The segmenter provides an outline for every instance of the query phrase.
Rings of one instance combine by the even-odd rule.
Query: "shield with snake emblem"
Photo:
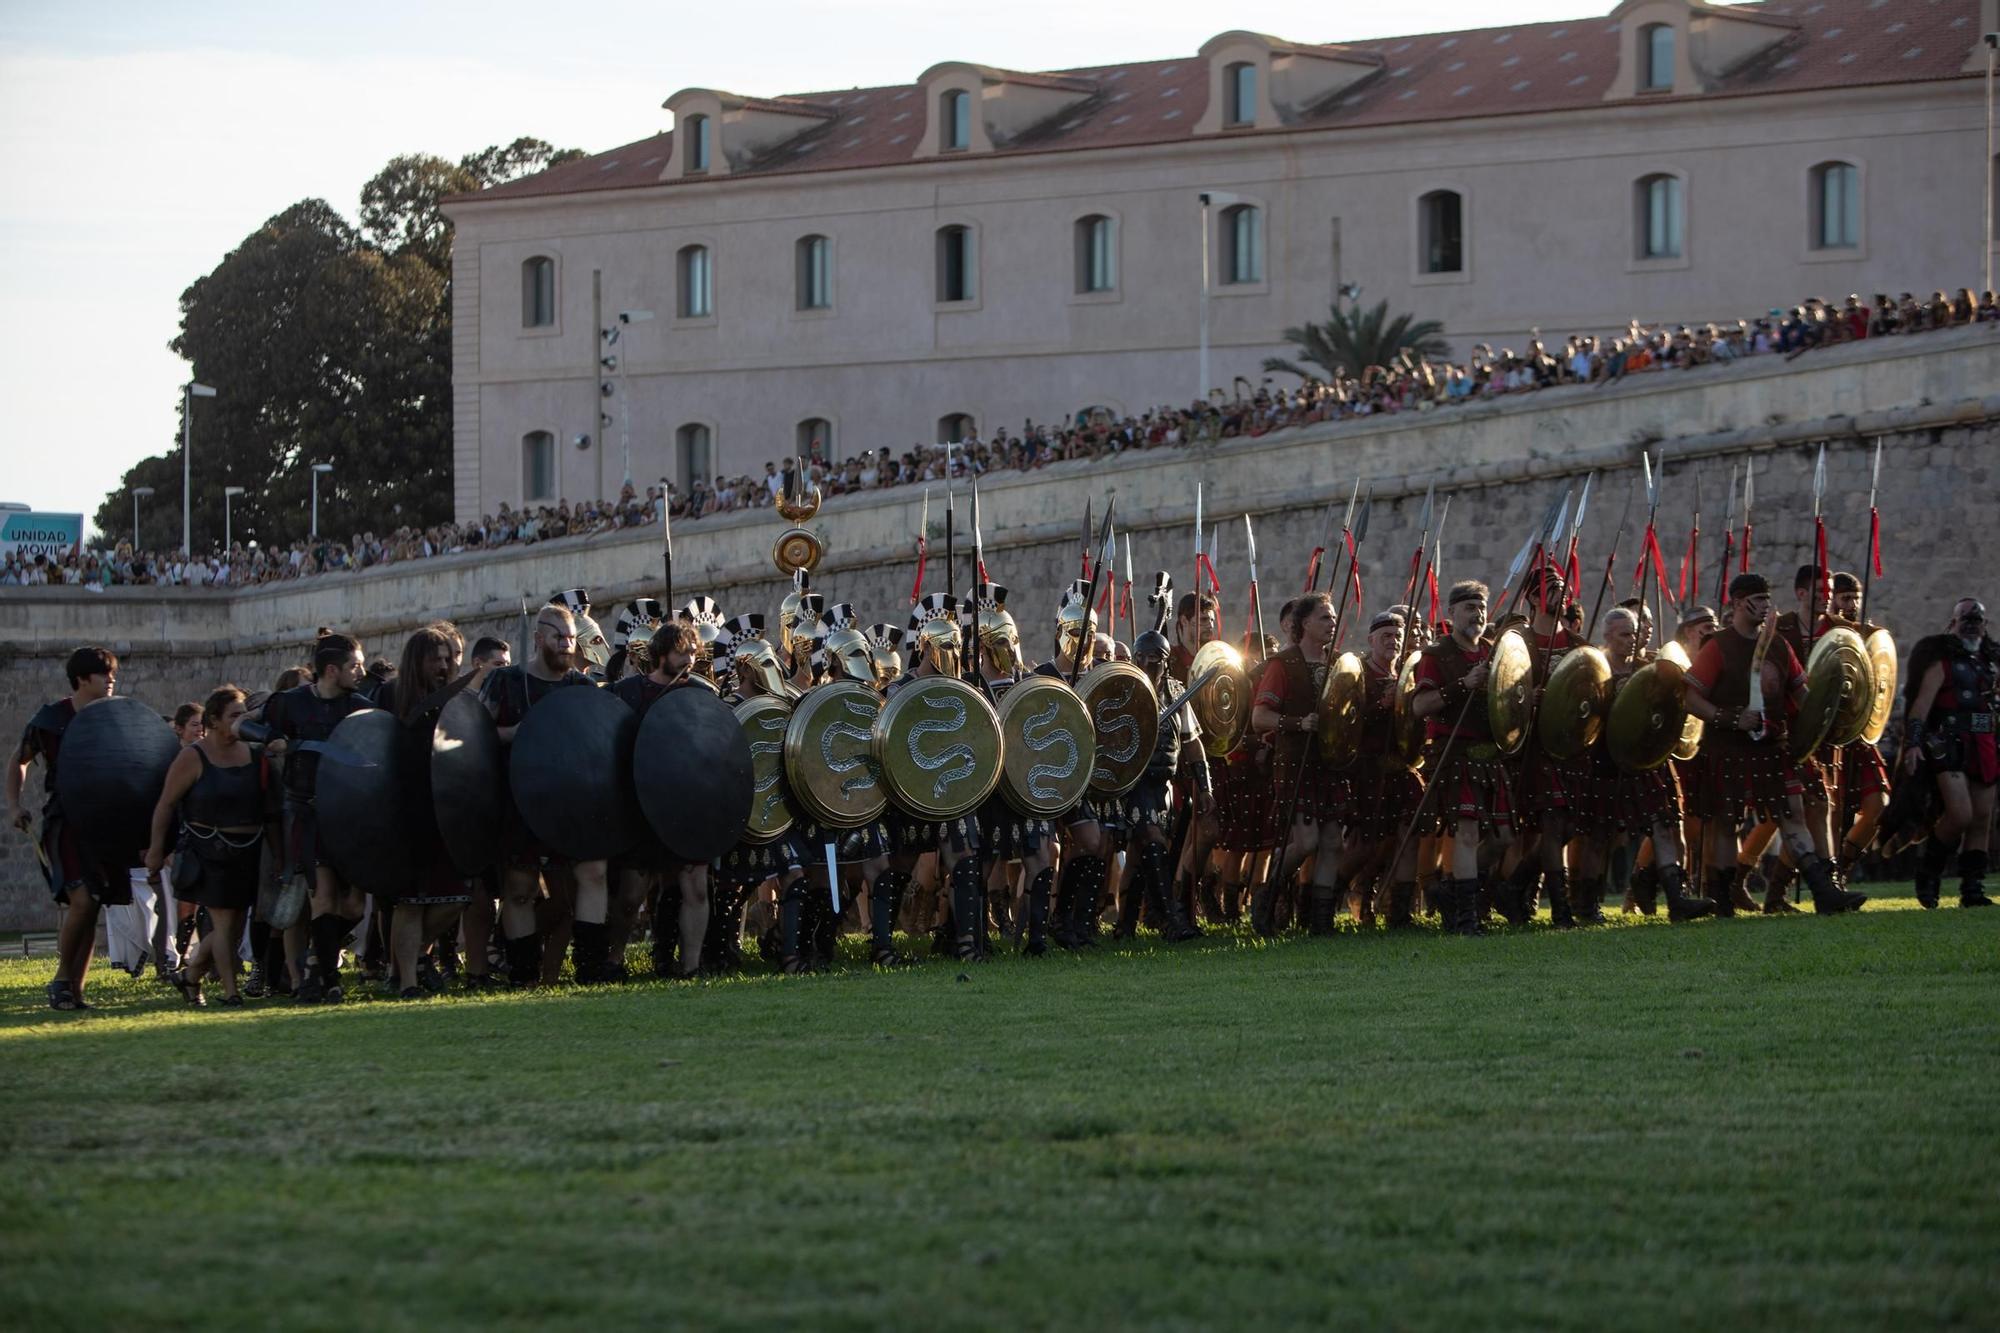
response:
[[[1002,744],[998,718],[983,694],[960,679],[942,676],[904,677],[875,720],[872,735],[873,754],[897,809],[925,820],[952,819],[975,808],[992,793],[1001,776]]]
[[[755,845],[767,844],[783,836],[793,822],[784,766],[784,740],[792,705],[773,696],[761,695],[742,700],[732,708],[750,746],[753,773],[752,800],[743,841]]]
[[[1000,793],[1012,810],[1027,816],[1053,816],[1073,808],[1087,791],[1095,764],[1096,740],[1090,718],[1080,697],[1060,680],[1033,674],[1007,688],[997,712],[1004,744]]]
[[[795,706],[785,733],[783,754],[787,779],[793,798],[821,824],[838,829],[861,827],[878,817],[887,805],[888,794],[872,751],[872,730],[882,704],[873,688],[858,681],[846,680],[814,687]]]
[[[1090,791],[1101,796],[1123,794],[1135,785],[1151,761],[1159,730],[1158,704],[1153,686],[1145,673],[1129,662],[1111,661],[1094,666],[1079,678],[1076,688],[1092,720],[1097,746]]]

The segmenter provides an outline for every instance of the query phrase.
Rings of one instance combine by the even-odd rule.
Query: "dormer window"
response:
[[[687,118],[688,153],[686,169],[690,172],[705,172],[709,170],[711,157],[711,119],[704,115],[695,115]]]
[[[1226,109],[1226,124],[1229,128],[1255,125],[1257,109],[1257,66],[1247,62],[1239,62],[1228,65],[1225,71]]]
[[[947,151],[967,150],[971,145],[971,97],[964,90],[949,90],[941,95],[940,108],[941,148]]]
[[[1641,90],[1651,92],[1670,92],[1674,85],[1675,49],[1675,28],[1668,24],[1652,24],[1640,31]]]

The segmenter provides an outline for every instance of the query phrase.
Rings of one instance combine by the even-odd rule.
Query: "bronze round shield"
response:
[[[1789,740],[1791,756],[1796,760],[1807,757],[1832,738],[1837,724],[1854,694],[1868,694],[1872,704],[1872,686],[1868,678],[1868,657],[1859,635],[1846,627],[1836,627],[1821,635],[1813,645],[1806,667],[1807,693],[1792,724]]]
[[[1859,738],[1871,744],[1878,743],[1885,730],[1893,710],[1898,680],[1898,660],[1895,640],[1887,629],[1877,627],[1868,634],[1864,643],[1871,667],[1870,682],[1873,690],[1869,715]]]
[[[1328,670],[1318,703],[1318,726],[1316,739],[1321,757],[1339,767],[1352,762],[1358,750],[1365,704],[1366,673],[1362,658],[1354,652],[1341,653]]]
[[[1502,753],[1510,755],[1518,752],[1526,742],[1532,719],[1532,658],[1527,642],[1517,628],[1511,628],[1498,635],[1492,650],[1486,688],[1488,719],[1493,741]]]
[[[1705,723],[1690,710],[1684,717],[1680,739],[1673,749],[1672,758],[1685,761],[1693,759],[1699,751]],[[1677,641],[1669,639],[1662,647],[1659,654],[1660,658],[1671,662],[1685,672],[1691,667],[1691,662],[1685,651]]]
[[[1413,650],[1407,656],[1398,674],[1394,710],[1394,730],[1397,752],[1406,764],[1414,769],[1420,766],[1424,750],[1426,726],[1424,720],[1415,714],[1412,706],[1416,691],[1417,672],[1421,654]]]
[[[1193,656],[1188,673],[1189,683],[1199,679],[1212,669],[1221,668],[1189,705],[1201,727],[1203,747],[1210,758],[1222,758],[1233,752],[1241,742],[1248,725],[1252,706],[1253,684],[1246,673],[1241,652],[1226,642],[1214,640],[1203,645]]]
[[[704,863],[731,850],[743,837],[755,779],[748,739],[730,707],[705,683],[671,689],[650,705],[639,725],[631,768],[639,805],[653,834],[675,859],[692,864]]]
[[[969,812],[991,795],[1001,776],[1002,743],[998,719],[991,705],[977,689],[954,676],[911,677],[892,694],[875,720],[872,735],[873,753],[891,798],[899,810],[922,819],[952,819]]]
[[[1601,650],[1591,645],[1567,650],[1550,674],[1537,715],[1537,735],[1545,752],[1560,761],[1575,758],[1598,740],[1610,707],[1612,674],[1609,661]]]
[[[820,823],[833,829],[854,829],[877,819],[887,806],[888,794],[872,751],[872,730],[882,704],[874,689],[860,681],[844,680],[812,688],[794,707],[784,737],[784,758],[787,783],[796,802]]]
[[[1097,664],[1080,677],[1076,687],[1091,718],[1098,748],[1089,789],[1097,795],[1120,795],[1134,787],[1150,762],[1158,735],[1158,703],[1150,679],[1132,663],[1114,661]]]
[[[1638,669],[1615,694],[1605,726],[1607,748],[1615,764],[1631,773],[1656,768],[1674,754],[1683,734],[1685,673],[1671,658],[1665,656]]]
[[[768,844],[786,833],[794,820],[785,779],[784,744],[791,708],[790,704],[773,696],[761,695],[742,700],[732,709],[750,747],[753,779],[750,811],[742,841],[756,845]]]
[[[1073,808],[1088,790],[1095,763],[1096,743],[1091,720],[1080,697],[1064,683],[1049,676],[1029,675],[1006,689],[997,712],[1003,743],[1003,764],[998,791],[1012,809],[1027,816],[1054,816]]]
[[[780,533],[773,546],[772,557],[778,570],[789,577],[802,570],[809,573],[816,568],[824,554],[823,544],[813,532],[803,527],[791,527]]]

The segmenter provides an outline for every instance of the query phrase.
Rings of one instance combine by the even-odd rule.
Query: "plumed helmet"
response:
[[[764,619],[761,614],[749,613],[734,617],[724,624],[719,656],[725,657],[740,692],[747,694],[767,694],[788,700],[796,697],[796,693],[786,681],[787,673],[774,648],[764,638]]]
[[[614,621],[609,641],[612,650],[631,646],[634,639],[645,639],[660,626],[664,618],[660,604],[655,598],[634,599],[621,608]]]
[[[1087,580],[1077,579],[1064,591],[1057,610],[1055,645],[1061,662],[1068,662],[1075,653],[1079,636],[1085,633],[1095,634],[1097,624],[1095,610],[1087,605],[1091,587]]]
[[[562,606],[574,615],[585,615],[591,610],[591,603],[587,590],[583,588],[573,588],[553,593],[546,604]]]
[[[924,596],[910,612],[908,643],[911,669],[926,661],[941,675],[957,675],[960,668],[961,631],[958,620],[958,602],[951,594],[931,593]]]
[[[1004,674],[1012,674],[1020,664],[1019,638],[1018,627],[1005,606],[1008,591],[1005,586],[983,581],[975,589],[973,607],[975,636],[981,650],[986,653],[996,670]]]
[[[811,625],[825,608],[824,596],[809,591],[809,576],[803,569],[794,574],[794,587],[784,598],[779,609],[779,645],[788,657],[796,652],[795,637],[803,633],[809,640]]]
[[[878,687],[885,686],[899,676],[903,669],[902,646],[905,631],[884,621],[869,626],[863,633],[868,643],[875,670],[875,677]]]

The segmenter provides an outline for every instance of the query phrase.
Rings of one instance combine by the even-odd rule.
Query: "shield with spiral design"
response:
[[[785,733],[783,754],[787,779],[795,801],[821,824],[838,829],[861,827],[880,816],[889,798],[872,751],[872,730],[882,703],[872,687],[852,679],[814,687],[795,706]]]
[[[1097,752],[1090,790],[1097,795],[1119,795],[1133,788],[1151,760],[1158,735],[1158,704],[1150,679],[1132,663],[1112,661],[1096,665],[1079,678],[1076,688],[1091,718],[1097,742]]]
[[[982,693],[962,680],[945,676],[903,677],[873,723],[872,750],[894,806],[905,813],[924,820],[953,819],[974,809],[992,793],[999,780],[1002,763],[1002,742],[997,715]]]
[[[752,776],[752,799],[742,841],[756,845],[771,843],[788,831],[793,821],[784,766],[784,741],[791,710],[790,702],[762,694],[737,703],[733,710],[751,750]]]
[[[1240,744],[1247,729],[1252,706],[1252,686],[1244,667],[1242,655],[1228,643],[1218,640],[1203,645],[1193,656],[1188,675],[1189,680],[1199,680],[1212,666],[1224,668],[1197,696],[1191,706],[1201,727],[1203,745],[1209,758],[1224,758]]]
[[[1028,816],[1054,816],[1073,808],[1087,791],[1095,765],[1096,741],[1091,720],[1080,697],[1063,682],[1047,676],[1031,675],[1007,688],[997,712],[1003,741],[1003,764],[999,792],[1013,810]]]

